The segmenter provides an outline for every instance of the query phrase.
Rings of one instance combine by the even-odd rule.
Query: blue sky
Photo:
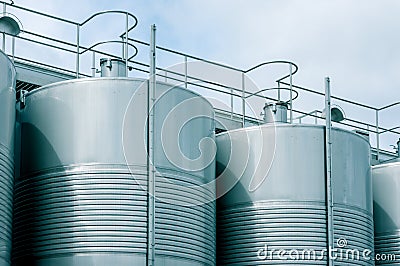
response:
[[[228,64],[240,68],[247,68],[264,61],[283,59],[294,61],[301,69],[293,81],[297,84],[323,91],[324,77],[331,76],[333,94],[376,106],[382,106],[400,100],[400,80],[397,75],[400,68],[400,40],[398,36],[400,31],[400,1],[394,0],[367,1],[363,0],[262,0],[236,1],[222,0],[218,1],[204,0],[141,1],[115,0],[71,0],[67,1],[43,0],[15,0],[16,4],[73,20],[82,21],[94,12],[113,9],[130,11],[139,18],[139,26],[130,36],[148,41],[150,24],[157,24],[157,44],[163,46],[211,60]],[[93,21],[93,25],[89,25],[81,42],[90,43],[91,39],[101,39],[123,30],[120,18],[112,16]],[[68,30],[49,24],[35,24],[35,20],[23,21],[24,27],[61,35]],[[393,114],[399,112],[400,108],[395,108],[381,118],[387,127],[399,124]],[[350,117],[366,116],[369,121],[374,121],[374,116],[361,110],[355,109],[345,110]],[[315,102],[300,99],[298,104],[303,104],[305,110],[312,110]],[[258,75],[266,79],[274,75],[266,71]],[[319,109],[324,104],[322,99],[317,105]]]

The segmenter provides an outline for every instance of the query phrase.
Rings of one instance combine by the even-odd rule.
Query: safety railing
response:
[[[249,98],[254,97],[264,101],[282,101],[281,91],[289,91],[289,98],[288,102],[290,109],[289,123],[301,122],[308,117],[312,119],[317,123],[322,118],[320,110],[306,111],[299,108],[293,108],[293,102],[300,91],[323,97],[324,93],[319,91],[294,84],[293,77],[298,71],[298,66],[291,61],[277,61],[265,62],[245,70],[198,57],[156,45],[156,51],[180,58],[183,70],[178,70],[158,65],[156,69],[158,79],[179,83],[186,88],[195,88],[216,93],[222,97],[229,97],[229,107],[223,111],[232,119],[238,120],[239,117],[244,127],[249,120],[252,124],[262,122],[260,118],[246,114],[246,103]],[[75,56],[75,69],[69,69],[62,65],[50,64],[33,60],[26,56],[19,56],[16,50],[15,60],[53,69],[53,70],[71,74],[77,77],[88,77],[97,75],[95,65],[96,55],[121,59],[125,61],[128,70],[134,70],[138,73],[148,74],[150,65],[146,60],[140,60],[133,56],[138,54],[139,47],[149,49],[150,43],[129,37],[129,33],[138,25],[138,19],[132,14],[125,11],[106,11],[95,13],[82,22],[78,22],[62,18],[6,2],[0,1],[3,6],[4,13],[14,9],[70,25],[75,26],[75,43],[61,38],[50,37],[44,34],[27,29],[20,30],[24,34],[14,37],[19,40],[62,52]],[[382,107],[375,107],[340,97],[332,96],[333,100],[372,112],[374,117],[374,122],[346,117],[345,121],[337,122],[337,125],[365,131],[375,135],[375,149],[378,160],[381,149],[381,136],[389,134],[400,136],[400,126],[394,126],[387,128],[380,125],[380,119],[383,112],[400,104],[400,102],[393,103]],[[116,36],[116,40],[107,40],[101,41],[87,47],[81,44],[81,31],[84,26],[95,17],[109,14],[120,14],[125,16],[124,32]],[[274,64],[288,65],[288,72],[276,80],[277,87],[255,91],[250,91],[246,82],[246,76],[253,71]],[[191,74],[189,70],[192,62],[199,62],[234,73],[234,79],[240,81],[234,85]],[[99,46],[107,43],[121,44],[123,49],[121,54],[106,51],[98,49]],[[81,70],[81,56],[87,52],[91,52],[90,73]],[[272,97],[264,93],[273,90],[277,91],[277,97]],[[134,50],[133,55],[128,55],[130,46]],[[3,43],[5,43],[7,34],[3,34]]]

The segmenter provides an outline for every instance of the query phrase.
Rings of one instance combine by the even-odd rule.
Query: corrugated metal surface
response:
[[[82,165],[77,167],[54,169],[27,177],[19,183],[16,193],[17,202],[15,208],[15,215],[18,219],[14,222],[16,230],[14,244],[17,248],[14,254],[16,258],[28,255],[40,257],[52,257],[69,253],[86,254],[108,252],[135,253],[144,253],[146,249],[147,200],[146,193],[137,183],[146,186],[146,178],[144,174],[132,176],[128,168],[114,166],[95,165],[87,166]]]
[[[1,199],[0,209],[0,265],[10,265],[11,244],[12,226],[12,209],[13,193],[12,195],[13,188],[14,162],[12,152],[0,144],[0,201]]]
[[[320,126],[277,124],[232,131],[217,136],[218,152],[217,161],[221,175],[217,178],[228,178],[218,184],[217,191],[233,180],[239,180],[217,203],[217,260],[219,265],[326,265],[327,245],[324,163],[324,128]],[[373,251],[372,193],[369,160],[369,145],[365,140],[353,133],[336,129],[332,131],[333,139],[333,177],[334,199],[334,240],[336,251],[335,265],[374,265],[374,260],[362,257],[363,250]],[[261,175],[267,176],[254,191],[250,191],[250,186],[254,180],[262,181]],[[361,255],[359,259],[353,259],[345,253],[356,249]]]
[[[290,249],[299,249],[312,248],[316,250],[321,250],[325,248],[326,229],[325,212],[324,205],[301,202],[259,202],[255,204],[248,204],[226,209],[222,211],[218,211],[218,253],[220,256],[218,258],[219,265],[262,265],[257,255],[258,250],[262,248],[268,243],[268,250]],[[299,261],[286,262],[286,263],[311,265],[325,265],[326,261],[314,261],[305,260],[298,262]],[[272,260],[273,253],[270,258],[264,262],[272,265],[285,263],[285,261],[275,259],[275,261]]]
[[[5,266],[10,265],[12,226],[12,211],[13,193],[14,171],[14,150],[15,116],[15,70],[13,64],[3,52],[0,52],[0,202],[1,200],[0,209],[0,265]]]
[[[25,107],[19,110],[22,141],[21,173],[17,179],[16,189],[14,249],[13,253],[15,265],[30,263],[37,265],[145,265],[147,246],[147,180],[146,125],[147,81],[122,78],[103,78],[99,79],[84,79],[60,83],[41,88],[27,95]],[[191,106],[191,110],[199,110],[202,114],[213,117],[213,110],[210,104],[193,92],[166,84],[158,83],[157,88],[158,102],[156,106],[155,149],[157,172],[156,181],[155,265],[215,265],[215,188],[201,186],[215,179],[215,162],[202,169],[191,169],[190,165],[176,166],[183,161],[173,149],[170,157],[163,153],[162,133],[166,116],[180,103],[197,99]],[[172,117],[177,123],[163,132],[170,143],[178,140],[182,153],[192,159],[198,158],[200,139],[215,137],[212,119],[199,118],[184,125],[179,123],[179,110]],[[132,97],[132,104],[127,107]]]
[[[195,189],[202,184],[198,177],[182,174],[179,176],[166,174],[163,176],[169,179],[162,179],[157,181],[156,194],[163,198],[156,202],[156,262],[158,257],[180,256],[188,260],[193,260],[199,265],[215,265],[215,249],[216,241],[215,228],[216,224],[215,215],[215,203],[213,199],[215,196],[215,192],[205,189]],[[197,206],[199,202],[203,202],[208,200],[208,203]],[[183,191],[180,187],[182,183],[187,189]],[[184,201],[186,206],[181,206]],[[159,264],[163,265],[160,259]]]
[[[319,204],[303,202],[278,202],[268,202],[228,209],[219,212],[218,220],[219,224],[218,229],[219,253],[224,255],[218,258],[221,265],[261,265],[257,252],[266,243],[271,243],[267,246],[269,251],[282,249],[287,251],[296,250],[300,254],[305,250],[317,250],[316,256],[298,260],[281,260],[275,255],[271,255],[267,265],[293,264],[298,265],[326,265],[326,256],[322,259],[318,258],[326,247],[326,209],[323,201]],[[370,215],[361,210],[344,206],[340,208],[335,208],[335,239],[343,238],[348,241],[347,249],[367,250],[373,250],[373,245],[371,241],[373,237],[373,222]],[[335,265],[348,265],[348,261],[342,262],[338,259]]]
[[[400,184],[399,180],[400,172],[400,163],[398,159],[384,164],[374,166],[372,170],[374,194],[374,211],[375,233],[375,252],[384,258],[376,261],[376,265],[399,265],[400,257],[400,209],[398,203],[400,200]]]
[[[380,233],[375,236],[375,252],[378,254],[384,254],[385,257],[386,255],[386,259],[382,260],[378,260],[376,261],[376,265],[399,265],[398,261],[400,260],[400,232],[398,231],[393,231],[395,232],[387,233]],[[387,257],[389,255],[392,257]]]

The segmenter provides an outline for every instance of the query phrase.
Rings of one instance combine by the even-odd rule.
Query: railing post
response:
[[[121,52],[121,57],[124,61],[125,57],[125,38],[123,34],[121,37],[121,45],[122,43],[121,49],[122,47]]]
[[[95,77],[96,73],[96,67],[95,63],[96,65],[95,58],[95,51],[93,51],[92,54],[92,77]]]
[[[278,80],[277,84],[278,82],[278,88],[277,93],[278,95],[277,94],[278,102],[279,102],[281,98],[280,86],[280,82]]]
[[[76,45],[77,49],[76,54],[76,78],[79,78],[80,64],[80,33],[80,26],[81,25],[77,24],[77,28],[76,43],[77,41]]]
[[[331,115],[330,111],[331,107],[331,101],[330,80],[328,76],[325,80],[325,104],[326,116],[325,143],[326,147],[325,148],[326,154],[325,158],[326,162],[326,197],[327,219],[327,249],[328,253],[327,258],[327,265],[331,266],[335,264],[331,255],[331,250],[333,249],[334,239],[334,231],[333,224],[334,226],[333,218],[334,220],[333,211],[333,202],[332,179],[332,152],[331,129]]]
[[[4,32],[2,34],[2,50],[5,54],[6,53],[5,49],[6,43],[6,39],[5,41],[6,36]]]
[[[376,153],[378,163],[379,163],[380,149],[380,142],[379,144],[380,140],[379,125],[379,110],[376,110],[375,112],[376,134],[376,151],[377,155]]]
[[[148,97],[147,112],[149,121],[148,124],[147,136],[148,142],[148,155],[147,160],[148,168],[148,215],[147,250],[147,266],[154,266],[155,248],[155,184],[156,180],[155,179],[156,171],[155,167],[154,144],[154,132],[155,114],[154,107],[155,101],[156,79],[156,26],[153,24],[151,27],[150,56],[150,64],[148,93]]]
[[[241,77],[242,85],[241,83],[242,87],[242,126],[244,129],[245,125],[245,75],[243,71],[242,74],[242,79]]]
[[[233,119],[234,103],[234,98],[233,94],[234,92],[232,88],[230,91],[231,95],[230,100],[230,106],[231,104],[230,109],[231,107],[230,114],[230,118]]]
[[[2,34],[3,39],[2,37],[2,50],[5,54],[6,53],[5,49],[6,45],[6,35],[4,31]],[[7,15],[6,14],[6,3],[3,3],[3,16]]]
[[[126,16],[125,39],[125,44],[124,42],[125,47],[124,52],[126,72],[126,77],[128,77],[128,41],[129,19],[128,12],[126,12]]]
[[[290,79],[290,124],[294,123],[293,122],[293,95],[292,78],[293,74],[292,76],[292,65],[293,64],[289,63]]]
[[[315,121],[316,126],[318,123],[318,117],[317,117],[318,115],[318,111],[316,110],[314,111]]]
[[[187,79],[188,73],[188,60],[186,54],[184,57],[184,84],[186,89],[188,86],[188,77]]]

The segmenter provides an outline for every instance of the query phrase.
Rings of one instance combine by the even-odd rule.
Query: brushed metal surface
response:
[[[275,252],[272,257],[264,258],[258,256],[258,251],[267,245],[270,251],[283,249],[287,252],[294,250],[300,253],[308,248],[320,253],[327,247],[326,224],[324,154],[324,127],[316,126],[281,124],[272,124],[220,133],[216,138],[218,150],[217,157],[217,172],[228,178],[223,183],[217,183],[217,191],[232,184],[226,184],[234,180],[238,181],[233,188],[217,201],[217,265],[326,265],[326,258],[311,260],[301,260],[281,259]],[[369,143],[361,137],[349,131],[333,129],[332,133],[334,210],[335,245],[339,238],[347,240],[346,249],[356,249],[361,252],[366,249],[373,251],[372,188],[369,160],[370,156]],[[335,265],[374,265],[372,260],[338,260]],[[261,181],[260,175],[268,174],[265,179],[255,190],[250,191],[252,179]],[[242,149],[241,156],[231,156],[230,152],[236,152]],[[268,163],[273,160],[269,171]]]
[[[147,168],[146,127],[147,81],[127,78],[100,78],[96,79],[83,79],[58,83],[35,90],[27,95],[25,108],[19,109],[22,154],[20,163],[21,169],[16,181],[15,226],[13,258],[15,265],[33,264],[38,265],[146,265],[147,213]],[[205,117],[199,117],[180,125],[178,117],[184,116],[178,107],[186,101],[199,113],[212,118],[214,114],[212,106],[204,99],[190,91],[163,83],[157,83],[157,104],[155,108],[156,122],[155,128],[156,180],[156,265],[215,265],[215,188],[200,186],[215,179],[215,158],[205,167],[196,169],[190,166],[190,162],[198,158],[207,161],[208,157],[200,157],[199,144],[203,138],[214,138],[214,121]],[[181,154],[161,141],[163,137],[172,143],[177,140]],[[172,111],[176,124],[163,125]],[[169,154],[163,152],[167,148],[173,149]]]
[[[394,161],[372,167],[373,186],[374,208],[375,240],[375,252],[378,254],[394,254],[396,260],[376,261],[376,265],[400,265],[400,209],[398,204],[400,201],[400,195],[399,191],[400,187],[400,181],[399,177],[400,173],[400,161],[397,159]]]
[[[100,60],[100,65],[101,69],[100,74],[101,72],[101,77],[126,77],[126,70],[127,72],[125,61],[124,61],[120,59],[103,58],[101,59]]]
[[[14,157],[15,111],[15,81],[16,75],[14,65],[6,55],[0,51],[0,135],[0,213],[0,265],[5,266],[10,265],[11,258],[12,236],[12,211],[13,193],[14,171]]]

